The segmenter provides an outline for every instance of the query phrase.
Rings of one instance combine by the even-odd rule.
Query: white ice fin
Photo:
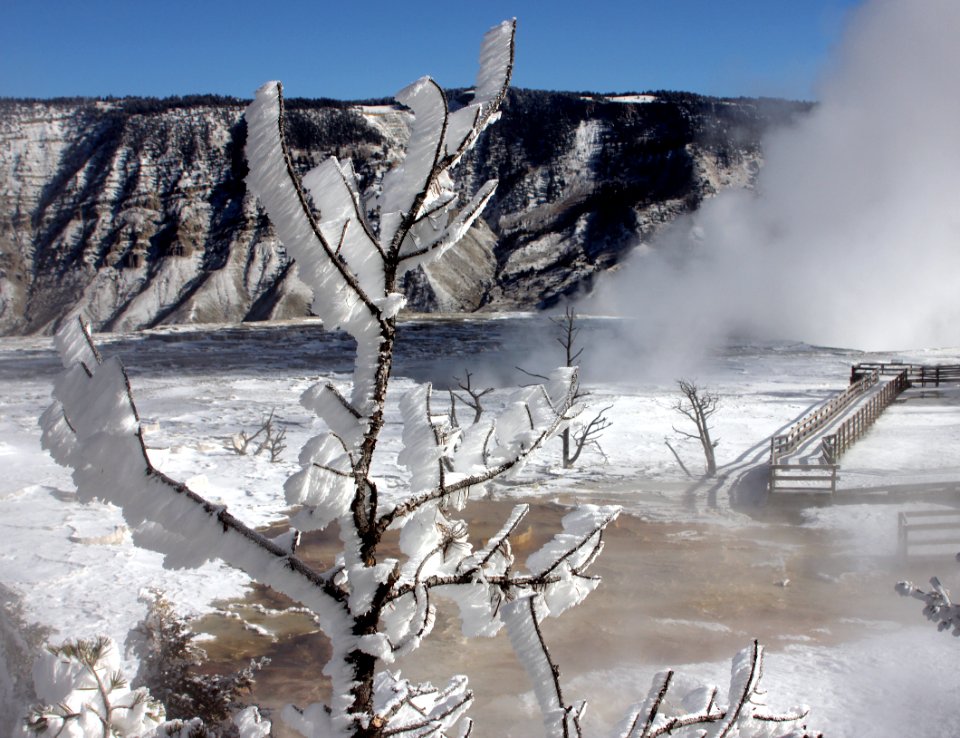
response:
[[[259,197],[288,253],[296,259],[300,278],[313,290],[313,309],[329,328],[342,327],[356,337],[359,328],[375,320],[376,312],[372,300],[383,295],[367,293],[350,264],[336,255],[337,242],[328,241],[322,229],[314,219],[309,203],[290,162],[282,132],[282,95],[280,82],[270,82],[260,88],[245,113],[248,130],[246,154],[249,163],[248,186]],[[372,268],[368,263],[368,252],[361,249],[354,255],[357,266],[362,267],[364,285],[373,286],[379,281],[371,274]]]
[[[450,115],[445,145],[447,156],[454,156],[466,149],[485,127],[494,121],[496,112],[509,84],[514,64],[514,43],[516,19],[500,23],[485,34],[480,51],[480,66],[474,89],[474,96],[471,103]]]
[[[330,157],[304,176],[303,183],[310,193],[315,206],[319,209],[319,226],[326,239],[333,247],[336,255],[347,264],[366,294],[375,299],[385,293],[383,262],[383,256],[376,241],[362,216],[362,206],[356,193],[356,183],[349,181],[354,177],[352,168],[342,167],[336,158]]]
[[[559,671],[551,660],[538,623],[546,616],[546,608],[539,595],[533,594],[504,605],[502,614],[514,652],[526,670],[533,686],[542,715],[547,738],[563,738],[580,734],[573,724],[583,707],[582,703],[576,707],[569,707],[564,704],[559,681]]]
[[[424,77],[397,93],[396,98],[400,103],[410,108],[415,116],[410,138],[403,162],[384,176],[381,202],[382,214],[399,214],[399,218],[381,222],[380,244],[383,251],[388,252],[399,250],[400,244],[395,242],[398,236],[398,228],[404,220],[418,217],[424,209],[430,206],[439,193],[431,184],[439,172],[438,168],[442,138],[446,127],[447,103],[444,93],[430,77]]]
[[[587,575],[586,571],[602,549],[602,535],[604,528],[618,516],[620,508],[615,506],[582,505],[566,515],[562,521],[563,531],[557,534],[543,547],[528,557],[526,564],[532,575],[544,581],[542,595],[547,615],[556,616],[579,603],[599,585],[599,578]]]

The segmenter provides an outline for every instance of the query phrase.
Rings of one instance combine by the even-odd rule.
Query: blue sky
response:
[[[124,95],[161,96],[210,92],[247,98],[264,80],[281,79],[289,96],[349,98],[386,97],[425,73],[447,86],[466,86],[474,79],[478,42],[484,30],[504,18],[518,17],[518,53],[514,85],[528,88],[612,92],[675,89],[715,95],[761,95],[815,99],[816,83],[849,15],[863,0],[589,0],[445,2],[367,2],[208,0],[145,2],[141,0],[1,0],[0,5],[0,95],[29,97]]]

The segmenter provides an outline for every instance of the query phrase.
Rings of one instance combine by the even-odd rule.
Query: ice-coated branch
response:
[[[220,558],[312,609],[328,632],[350,632],[346,590],[335,582],[330,574],[320,574],[284,548],[237,520],[224,506],[211,503],[191,489],[155,469],[147,456],[127,374],[118,359],[105,359],[93,367],[76,363],[59,377],[54,388],[54,402],[41,418],[43,446],[59,464],[72,468],[79,499],[87,501],[97,497],[118,505],[135,536],[135,542],[166,554],[166,564],[173,566],[196,566],[211,558]],[[58,334],[57,345],[65,348],[62,359],[99,357],[81,320],[68,320]],[[352,640],[341,640],[340,645],[351,647]]]
[[[509,517],[494,536],[488,542],[484,549],[477,553],[474,561],[466,559],[461,564],[462,568],[468,563],[484,572],[496,555],[512,564],[512,556],[510,550],[509,538],[515,531],[529,511],[529,505],[521,504],[514,507]]]
[[[507,604],[503,609],[507,631],[513,648],[528,674],[533,685],[543,719],[547,738],[568,738],[581,736],[579,718],[586,703],[566,704],[559,679],[560,672],[550,655],[540,627],[540,621],[547,615],[545,603],[539,595],[532,594]]]
[[[674,694],[677,681],[672,670],[656,675],[646,700],[630,710],[613,734],[614,738],[655,738],[666,735],[687,738],[768,738],[773,735],[783,738],[822,738],[822,734],[808,731],[803,722],[809,713],[806,707],[795,708],[787,713],[770,713],[765,711],[764,694],[760,687],[763,671],[763,648],[756,641],[741,652],[733,659],[727,706],[717,704],[718,692],[717,687],[697,687],[680,696]],[[770,732],[773,725],[778,726],[775,733]]]
[[[255,98],[244,113],[248,131],[246,153],[250,168],[246,183],[259,198],[268,212],[280,238],[291,255],[297,260],[301,277],[314,290],[314,307],[326,323],[342,326],[355,336],[354,322],[378,318],[380,311],[374,301],[383,295],[383,285],[375,282],[375,270],[360,272],[369,279],[365,289],[356,265],[350,265],[353,255],[348,252],[338,255],[312,209],[306,193],[292,163],[283,129],[283,104],[282,83],[269,82],[257,90]],[[358,260],[365,261],[360,253]]]
[[[576,369],[558,369],[551,377],[548,385],[525,388],[516,394],[491,426],[476,424],[466,428],[440,432],[438,422],[446,428],[452,426],[448,417],[434,415],[430,410],[430,388],[426,385],[407,394],[400,403],[404,418],[403,450],[398,460],[410,469],[412,477],[411,489],[415,494],[382,515],[377,522],[377,529],[382,532],[427,505],[448,499],[520,469],[530,457],[571,420],[575,408],[573,389],[576,376]]]
[[[375,685],[375,715],[373,722],[388,726],[383,732],[383,737],[396,736],[407,738],[423,738],[445,735],[460,723],[462,736],[468,735],[472,722],[463,716],[473,701],[473,694],[467,687],[466,678],[456,677],[442,690],[428,683],[415,685],[389,672],[382,672],[377,678]]]
[[[901,581],[896,585],[896,589],[899,594],[917,599],[924,603],[923,614],[930,621],[936,623],[939,631],[952,630],[952,635],[960,637],[960,605],[952,602],[949,591],[941,583],[937,577],[931,577],[930,582],[932,589],[928,592],[916,587],[910,581]]]
[[[510,83],[515,59],[515,45],[516,19],[505,21],[489,30],[485,35],[481,45],[479,70],[474,89],[474,96],[470,104],[452,114],[447,133],[445,147],[448,166],[454,166],[468,149],[472,147],[480,133],[496,119]]]
[[[586,571],[602,548],[602,531],[619,514],[619,508],[611,507],[584,506],[567,513],[562,522],[563,530],[528,560],[528,572],[515,572],[509,539],[529,509],[522,504],[515,508],[500,530],[481,551],[471,554],[468,546],[464,546],[451,560],[445,552],[440,565],[431,566],[429,576],[424,576],[425,566],[418,567],[415,576],[401,576],[392,598],[394,607],[399,607],[402,599],[414,596],[420,603],[431,590],[455,600],[459,605],[465,635],[493,635],[502,627],[501,605],[537,594],[540,617],[555,616],[582,601],[599,583],[599,578],[587,576]],[[435,548],[426,556],[436,556],[439,548]]]
[[[441,161],[443,142],[448,123],[449,111],[446,95],[437,83],[429,77],[423,77],[396,94],[397,101],[413,111],[414,121],[404,160],[399,166],[384,177],[382,203],[381,243],[389,259],[398,260],[407,235],[422,215],[423,209],[440,197],[437,181],[442,172]]]
[[[405,302],[396,285],[404,270],[437,257],[464,235],[493,195],[496,182],[489,182],[462,205],[449,172],[497,114],[513,70],[515,22],[507,21],[485,35],[473,101],[452,112],[442,88],[425,77],[396,96],[414,116],[407,152],[401,164],[383,177],[381,195],[363,197],[351,164],[329,158],[299,180],[284,135],[282,86],[265,84],[247,110],[249,186],[260,200],[314,297],[313,308],[327,329],[342,328],[357,340],[351,391],[322,380],[300,397],[327,427],[300,450],[300,468],[283,486],[289,505],[298,508],[287,535],[272,541],[152,466],[145,448],[128,378],[120,362],[99,356],[83,323],[70,320],[56,338],[67,370],[56,381],[55,402],[42,418],[44,445],[58,462],[72,467],[80,499],[99,497],[120,505],[138,543],[166,552],[165,564],[183,566],[218,557],[308,607],[330,639],[333,653],[324,673],[332,679],[331,704],[284,710],[285,719],[306,736],[370,738],[468,735],[472,725],[463,715],[473,699],[464,677],[454,676],[444,689],[410,682],[380,667],[418,646],[436,622],[435,600],[450,599],[458,606],[465,636],[493,635],[507,622],[522,658],[542,690],[548,725],[560,735],[579,735],[583,703],[566,703],[538,623],[581,602],[600,582],[587,571],[603,547],[603,532],[620,511],[614,507],[582,506],[564,516],[561,531],[527,559],[525,571],[516,569],[510,540],[529,508],[519,505],[480,551],[473,551],[466,523],[453,517],[477,487],[516,474],[534,453],[578,417],[576,368],[566,367],[514,395],[496,417],[461,428],[432,407],[429,385],[401,399],[402,450],[396,460],[410,471],[410,489],[389,505],[382,504],[372,470],[385,420],[399,312]],[[299,530],[322,529],[335,522],[343,547],[329,571],[316,571],[294,555]],[[399,555],[385,536],[388,529],[399,530]],[[585,425],[585,438],[594,437],[599,420]]]

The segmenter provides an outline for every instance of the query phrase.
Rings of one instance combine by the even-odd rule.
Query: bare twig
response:
[[[264,453],[269,453],[271,462],[278,462],[285,447],[286,429],[276,427],[274,423],[274,409],[269,414],[262,419],[261,424],[255,432],[249,435],[243,430],[227,439],[226,447],[241,455],[246,455],[249,449],[255,440],[260,439],[252,454],[258,456]]]
[[[457,382],[460,389],[467,394],[467,398],[451,390],[450,389],[451,402],[452,420],[455,421],[455,399],[459,401],[474,411],[474,417],[472,422],[475,424],[481,419],[483,412],[481,401],[483,397],[493,391],[493,387],[480,390],[472,386],[472,374],[469,370],[465,370],[465,380],[462,380],[458,377],[453,377]]]
[[[675,458],[677,462],[688,478],[692,478],[693,476],[680,457],[678,453],[670,443],[668,438],[665,438],[664,441],[666,445],[670,450]]]

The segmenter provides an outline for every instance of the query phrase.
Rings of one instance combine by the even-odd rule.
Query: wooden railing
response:
[[[841,394],[833,398],[802,418],[785,433],[771,438],[771,447],[770,462],[772,466],[779,464],[781,458],[795,451],[801,443],[834,419],[848,406],[878,381],[879,373],[870,371],[853,383]]]
[[[770,464],[769,490],[773,493],[785,493],[832,494],[836,492],[837,478],[839,466],[835,464],[774,464]]]
[[[929,385],[938,386],[942,383],[955,382],[960,382],[960,365],[933,365],[911,364],[899,362],[884,363],[880,362],[870,362],[854,365],[851,370],[851,381],[855,381],[861,375],[866,373],[875,372],[882,376],[899,375],[902,371],[907,371],[907,379],[910,385],[925,387]]]
[[[836,464],[840,456],[868,430],[885,408],[891,404],[899,394],[910,386],[907,369],[903,369],[878,392],[859,408],[857,412],[843,422],[833,434],[824,437],[821,442],[823,463]]]
[[[832,493],[836,492],[837,468],[835,464],[782,464],[782,458],[795,451],[801,444],[834,419],[878,381],[878,371],[866,371],[844,391],[802,418],[785,433],[775,436],[771,440],[769,489],[771,493]]]
[[[851,384],[844,392],[802,418],[785,433],[771,438],[769,490],[773,492],[817,492],[834,493],[836,489],[839,457],[866,432],[880,414],[903,391],[911,386],[939,386],[943,382],[960,382],[960,365],[930,365],[874,362],[854,365],[851,370]],[[839,426],[836,432],[821,440],[821,458],[819,464],[783,464],[782,458],[795,451],[801,444],[834,419],[869,388],[876,384],[880,376],[894,376],[882,389]]]
[[[949,511],[901,512],[898,517],[898,546],[900,556],[905,559],[909,556],[912,546],[914,555],[941,555],[950,545],[954,548],[953,553],[960,551],[960,510]]]

